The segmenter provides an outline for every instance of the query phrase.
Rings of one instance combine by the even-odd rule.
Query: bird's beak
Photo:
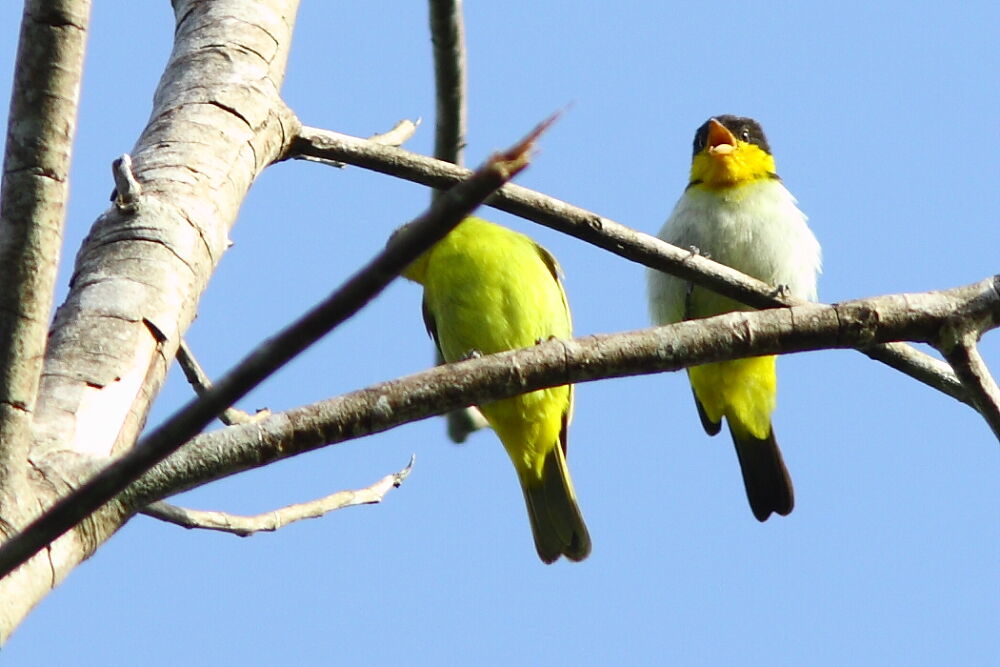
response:
[[[713,118],[709,122],[707,141],[708,153],[714,156],[726,156],[732,153],[736,145],[736,138],[725,126]]]

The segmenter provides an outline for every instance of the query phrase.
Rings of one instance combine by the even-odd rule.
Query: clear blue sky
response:
[[[748,510],[731,442],[702,433],[684,375],[668,374],[580,385],[569,461],[595,546],[588,561],[544,566],[536,558],[514,473],[492,432],[477,433],[465,446],[450,445],[438,418],[337,446],[186,494],[187,506],[251,513],[370,483],[418,456],[412,477],[382,505],[354,508],[245,540],[135,519],[41,604],[4,649],[7,664],[223,664],[682,664],[689,665],[996,664],[1000,641],[1000,446],[975,412],[856,353],[833,351],[782,358],[775,428],[796,486],[794,514],[759,524]],[[823,301],[964,285],[997,272],[999,196],[997,3],[975,1],[950,10],[897,2],[784,7],[738,3],[539,3],[469,3],[470,162],[509,144],[554,110],[574,105],[545,137],[536,162],[518,181],[654,234],[685,186],[692,133],[710,114],[733,113],[757,117],[767,131],[780,170],[824,247]],[[361,170],[288,162],[268,170],[252,190],[188,338],[207,368],[217,376],[266,336],[324,296],[428,202],[423,188]],[[302,3],[284,94],[304,122],[366,137],[408,117],[426,121],[408,148],[432,151],[433,83],[424,3]],[[60,291],[64,293],[73,254],[111,191],[110,162],[133,145],[149,113],[152,94],[170,48],[173,26],[168,2],[95,3]],[[362,313],[253,394],[241,407],[285,409],[428,367],[432,359],[415,286],[398,282]],[[562,261],[578,335],[647,327],[643,268],[535,225],[487,210],[484,215],[533,235]],[[4,2],[0,15],[0,90],[9,91],[20,3]],[[175,372],[152,417],[159,421],[190,394]],[[982,345],[988,361],[1000,371],[1000,346],[994,333]]]

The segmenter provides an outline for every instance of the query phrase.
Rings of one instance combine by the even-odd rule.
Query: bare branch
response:
[[[29,436],[38,393],[69,192],[68,181],[90,11],[90,0],[28,0],[24,5],[8,123],[0,199],[0,325],[0,490],[13,496],[23,493],[30,440]],[[13,508],[7,508],[8,520],[14,518]]]
[[[38,551],[119,494],[133,481],[198,433],[219,414],[271,374],[336,326],[354,314],[383,289],[418,256],[443,237],[495,190],[526,167],[535,141],[554,119],[549,119],[509,150],[494,155],[470,178],[436,201],[426,213],[401,229],[391,238],[385,249],[319,305],[274,337],[261,344],[205,394],[187,405],[142,439],[130,450],[59,501],[0,548],[0,577],[4,577]]]
[[[688,366],[742,357],[834,348],[861,348],[891,340],[933,341],[956,310],[972,305],[980,316],[987,313],[1000,317],[1000,298],[993,289],[993,278],[979,283],[942,292],[885,296],[833,305],[811,304],[784,309],[736,312],[712,318],[618,334],[591,336],[568,341],[552,340],[533,347],[451,364],[380,384],[319,403],[279,413],[256,424],[234,427],[198,436],[131,487],[122,501],[135,508],[209,481],[335,443],[375,433],[472,404],[479,404],[550,386],[626,376],[679,370]]]
[[[399,121],[388,131],[371,135],[367,140],[376,144],[395,147],[401,146],[413,136],[421,123],[419,118],[415,121],[404,119]],[[301,156],[302,160],[317,162],[338,168],[348,167],[346,163],[317,156]],[[288,156],[280,156],[276,161],[288,160]]]
[[[251,516],[237,515],[223,512],[194,510],[159,501],[151,504],[142,510],[142,514],[190,529],[196,528],[230,533],[243,537],[264,531],[275,531],[287,525],[304,519],[319,518],[333,511],[352,506],[380,503],[389,491],[400,486],[410,473],[415,461],[415,454],[406,467],[398,472],[386,476],[370,486],[362,489],[340,491],[308,502],[290,505],[268,512]]]
[[[382,145],[398,147],[402,145],[414,135],[422,120],[418,118],[416,121],[405,119],[398,121],[396,125],[386,132],[372,135],[369,140]]]
[[[199,396],[203,395],[211,388],[212,383],[194,356],[186,341],[182,339],[178,348],[176,359],[186,378]],[[220,414],[220,421],[227,425],[233,425],[247,423],[261,419],[269,415],[270,410],[263,410],[254,415],[249,414],[230,406]]]
[[[1000,316],[996,313],[983,313],[967,306],[957,307],[953,316],[942,328],[936,346],[945,357],[968,392],[977,409],[983,416],[996,436],[1000,439],[1000,390],[987,365],[978,350],[977,343],[984,332],[996,326]],[[1000,277],[994,281],[994,288],[1000,295]]]
[[[466,77],[464,24],[461,0],[429,0],[430,26],[433,49],[436,101],[435,158],[458,165],[462,165],[467,131]],[[471,433],[489,425],[476,407],[469,407],[449,412],[446,417],[448,437],[455,443],[463,443]],[[435,364],[443,364],[444,360],[439,350],[435,350]],[[432,197],[439,196],[440,191],[432,190]]]
[[[462,165],[467,122],[466,115],[466,75],[465,60],[466,54],[461,0],[429,0],[430,25],[434,59],[436,98],[435,158],[458,165]]]
[[[905,343],[894,342],[858,349],[861,353],[919,381],[971,407],[976,407],[949,365],[941,360],[919,351]]]
[[[518,185],[511,184],[504,187],[486,204],[560,231],[602,248],[624,258],[680,277],[757,308],[779,307],[801,303],[777,292],[774,288],[735,270],[599,215]],[[294,140],[288,157],[323,156],[439,189],[446,189],[469,173],[463,168],[406,151],[372,144],[363,139],[325,130],[303,126],[299,137]],[[975,407],[955,375],[941,362],[909,346],[899,344],[865,349],[863,353],[960,401]]]
[[[112,173],[115,184],[115,190],[112,198],[116,206],[123,212],[131,213],[137,210],[142,191],[142,187],[135,177],[132,167],[132,157],[126,153],[112,162]]]
[[[1000,439],[1000,389],[979,352],[974,340],[966,340],[951,348],[946,357],[972,398],[978,410],[983,416],[998,439]]]

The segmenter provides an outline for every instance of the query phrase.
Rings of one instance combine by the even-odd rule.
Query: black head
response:
[[[770,155],[771,151],[762,128],[758,122],[751,118],[728,115],[721,115],[712,117],[729,130],[739,140],[756,145]],[[708,132],[709,120],[697,129],[693,144],[693,154],[697,154],[705,148]]]

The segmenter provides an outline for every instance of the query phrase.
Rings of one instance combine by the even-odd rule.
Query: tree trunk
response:
[[[20,443],[31,460],[20,460],[20,485],[3,488],[18,503],[4,506],[5,531],[14,533],[29,517],[87,477],[96,466],[134,445],[183,334],[195,315],[199,298],[228,244],[228,233],[250,186],[261,170],[283,154],[288,140],[297,133],[297,121],[279,97],[298,3],[294,0],[213,0],[174,0],[176,28],[174,49],[155,95],[151,117],[131,156],[136,187],[125,193],[119,183],[118,202],[98,218],[77,256],[70,294],[57,313],[46,352],[35,414]],[[130,512],[119,506],[109,506],[62,537],[0,583],[0,640],[5,639],[38,601],[127,520]],[[7,409],[4,423],[20,416]]]

